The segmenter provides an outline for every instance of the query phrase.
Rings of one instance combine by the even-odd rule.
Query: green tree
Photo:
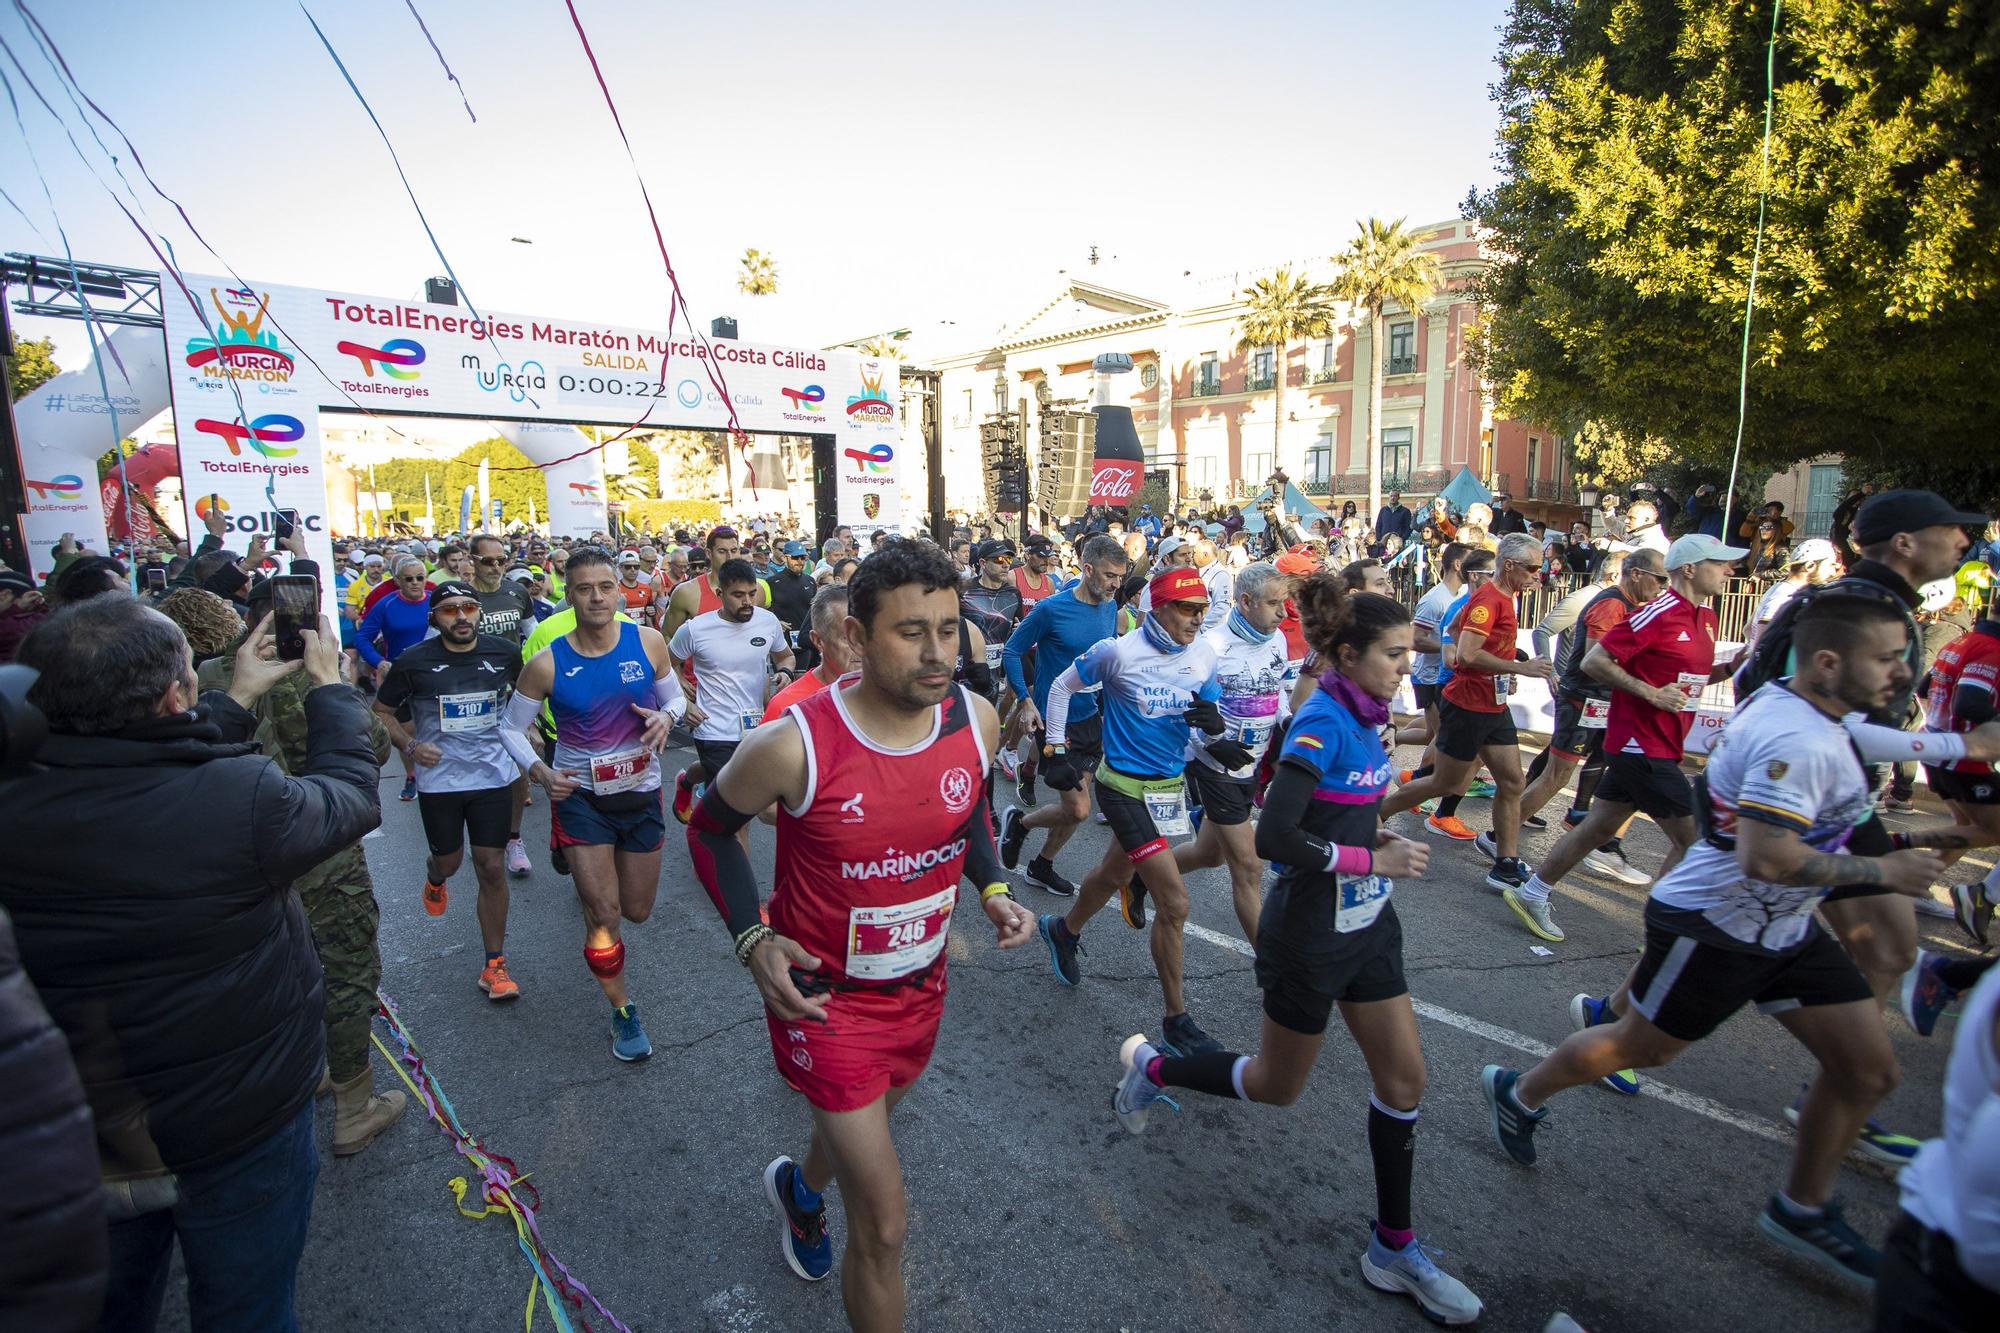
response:
[[[753,247],[745,250],[739,261],[738,289],[744,294],[755,297],[775,294],[778,289],[779,279],[774,257]]]
[[[14,400],[18,401],[59,374],[61,370],[54,358],[53,339],[45,337],[41,339],[14,339],[14,353],[7,357],[7,370]]]
[[[1758,218],[1772,6],[1765,0],[1515,0],[1501,43],[1499,184],[1466,205],[1485,231],[1492,263],[1474,287],[1489,324],[1484,368],[1504,411],[1573,432],[1591,420],[1614,432],[1669,441],[1677,456],[1726,470],[1737,432],[1742,324]],[[1923,465],[1938,476],[1991,459],[1991,423],[2000,407],[2000,359],[1992,354],[2000,279],[2000,184],[1990,166],[2000,145],[2000,43],[1991,6],[1917,0],[1814,0],[1785,7],[1775,51],[1769,190],[1750,339],[1744,461],[1776,466],[1837,450],[1863,469]]]
[[[1419,249],[1416,237],[1405,228],[1406,218],[1387,223],[1373,217],[1357,224],[1357,234],[1345,251],[1333,257],[1339,269],[1331,290],[1337,297],[1353,302],[1366,312],[1371,328],[1370,396],[1366,442],[1369,483],[1368,515],[1379,513],[1382,503],[1382,486],[1380,441],[1385,349],[1384,308],[1395,303],[1415,314],[1443,283],[1437,257]]]
[[[439,529],[450,530],[457,528],[460,498],[466,485],[476,485],[479,462],[489,461],[489,498],[502,502],[504,522],[526,521],[531,498],[540,517],[549,513],[545,476],[516,446],[500,436],[467,447],[449,460],[418,458],[394,458],[374,466],[375,487],[389,493],[396,510],[422,514],[426,475],[430,476]],[[485,527],[484,516],[474,515],[474,529]]]
[[[1239,349],[1247,352],[1267,345],[1275,348],[1272,461],[1281,468],[1285,457],[1281,446],[1287,371],[1290,346],[1295,340],[1328,337],[1337,325],[1334,291],[1282,266],[1270,276],[1256,281],[1239,294],[1245,305]],[[1264,479],[1245,479],[1246,485],[1261,485]]]

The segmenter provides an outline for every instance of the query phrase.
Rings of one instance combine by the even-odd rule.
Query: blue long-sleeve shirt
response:
[[[1017,697],[1030,697],[1023,666],[1026,655],[1034,654],[1036,677],[1031,697],[1037,708],[1045,713],[1050,685],[1085,651],[1098,641],[1115,636],[1116,606],[1110,598],[1094,606],[1077,600],[1072,586],[1038,602],[1007,639],[1002,659],[1007,678]],[[1070,720],[1094,715],[1098,707],[1094,694],[1079,694],[1071,703]]]
[[[407,648],[427,638],[431,629],[427,599],[412,602],[396,591],[379,599],[364,616],[355,634],[355,646],[364,660],[372,667],[396,658]]]

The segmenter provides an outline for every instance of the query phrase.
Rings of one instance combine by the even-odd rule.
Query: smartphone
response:
[[[274,540],[280,543],[294,535],[299,525],[299,510],[295,508],[283,508],[275,511],[274,520]]]
[[[303,630],[317,627],[320,600],[317,579],[311,576],[283,575],[272,578],[274,620],[273,627],[279,660],[302,661],[305,648]]]
[[[168,585],[168,574],[165,567],[149,567],[144,571],[146,588],[150,591],[164,593]]]

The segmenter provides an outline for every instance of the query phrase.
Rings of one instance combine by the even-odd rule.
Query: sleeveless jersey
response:
[[[1024,566],[1017,566],[1012,573],[1014,587],[1020,598],[1023,615],[1039,602],[1055,594],[1059,588],[1054,578],[1045,573],[1041,585],[1032,583]]]
[[[554,663],[553,682],[548,704],[556,726],[555,767],[578,771],[577,779],[584,789],[599,794],[655,791],[662,785],[659,766],[641,744],[645,722],[631,707],[654,708],[655,671],[643,648],[636,623],[620,620],[617,646],[601,656],[589,657],[576,652],[567,633],[550,643]]]
[[[801,730],[809,758],[809,783],[800,807],[779,806],[774,892],[768,908],[771,926],[822,960],[819,976],[862,987],[928,983],[933,971],[942,990],[945,944],[974,813],[988,762],[968,692],[956,687],[934,710],[931,737],[909,750],[889,751],[864,736],[844,708],[844,690],[859,678],[850,675],[786,710]]]
[[[1947,645],[1939,653],[1931,669],[1926,708],[1926,730],[1943,733],[1969,733],[1974,722],[1954,715],[1953,701],[1960,688],[1982,689],[1990,696],[2000,691],[2000,624],[1989,620]],[[1993,773],[1992,765],[1978,760],[1957,760],[1943,766],[1955,772],[1980,775]]]

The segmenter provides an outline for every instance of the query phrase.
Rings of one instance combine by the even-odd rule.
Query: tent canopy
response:
[[[1492,496],[1490,489],[1480,482],[1469,467],[1462,466],[1458,473],[1439,494],[1446,499],[1453,510],[1462,514],[1473,503],[1491,504]]]
[[[1313,520],[1322,519],[1332,522],[1332,516],[1317,507],[1293,483],[1286,481],[1281,506],[1282,512],[1294,516],[1309,525]],[[1267,486],[1249,501],[1243,508],[1244,531],[1258,534],[1264,530],[1265,524],[1260,505],[1272,497],[1272,489]]]

